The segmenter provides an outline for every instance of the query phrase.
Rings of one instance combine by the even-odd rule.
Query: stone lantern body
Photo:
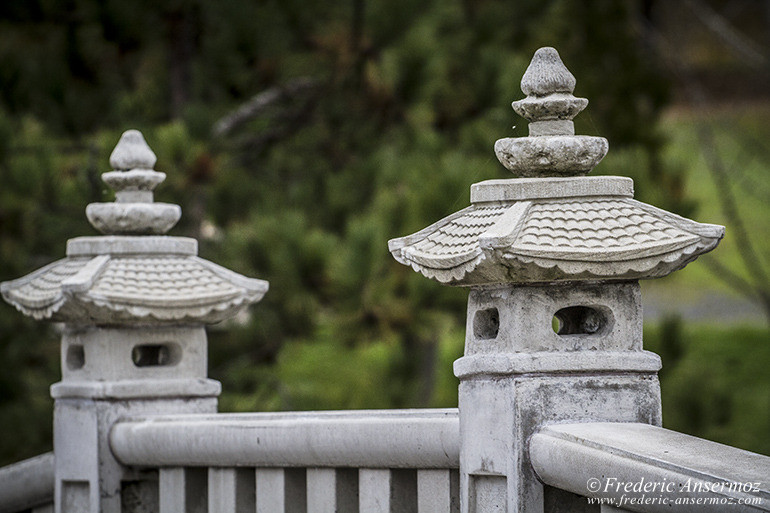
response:
[[[57,513],[133,511],[132,503],[152,503],[153,486],[145,486],[147,476],[135,475],[113,458],[108,443],[109,429],[120,416],[159,413],[216,413],[220,383],[207,378],[207,341],[205,326],[233,316],[244,307],[260,300],[269,287],[266,281],[247,278],[198,257],[196,239],[163,235],[181,218],[180,206],[153,202],[153,189],[165,179],[165,174],[153,170],[156,158],[138,130],[125,132],[109,159],[114,171],[103,174],[104,181],[117,191],[115,202],[89,204],[86,211],[90,223],[105,235],[68,240],[66,257],[20,279],[0,284],[4,299],[32,318],[64,323],[61,350],[62,381],[50,387],[54,403],[55,504]]]
[[[499,161],[521,178],[485,181],[471,186],[471,205],[412,235],[389,241],[389,248],[396,260],[443,284],[470,287],[464,356],[453,365],[459,379],[461,503],[463,513],[489,512],[597,511],[577,496],[541,485],[528,460],[527,444],[530,436],[546,423],[591,421],[661,423],[658,356],[642,348],[642,309],[639,279],[665,276],[714,248],[722,237],[725,228],[692,221],[634,200],[632,179],[612,176],[584,177],[605,155],[609,147],[605,138],[574,135],[573,117],[586,107],[587,100],[572,96],[576,81],[551,47],[537,50],[520,84],[527,98],[513,103],[514,110],[529,121],[529,137],[501,139],[494,145]]]

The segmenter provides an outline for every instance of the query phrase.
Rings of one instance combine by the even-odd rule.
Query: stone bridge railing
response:
[[[220,384],[207,378],[206,325],[230,317],[265,295],[268,283],[237,274],[197,257],[197,240],[164,235],[182,215],[178,206],[153,202],[153,190],[166,176],[154,170],[155,156],[138,131],[125,132],[110,159],[114,170],[103,177],[116,191],[116,202],[89,204],[86,215],[103,236],[71,239],[64,259],[0,287],[4,298],[27,316],[65,323],[62,340],[62,381],[54,385],[54,453],[0,469],[0,512],[245,512],[508,512],[543,513],[633,511],[770,511],[770,458],[662,429],[658,356],[643,349],[640,279],[666,276],[716,247],[724,227],[697,223],[634,200],[630,178],[585,176],[609,150],[605,138],[575,135],[572,120],[588,103],[572,95],[576,81],[551,47],[537,51],[521,82],[526,98],[512,105],[530,124],[530,137],[498,140],[494,148],[500,161],[520,178],[487,181],[472,185],[470,206],[412,235],[390,241],[389,248],[396,260],[441,283],[470,287],[464,356],[453,365],[460,382],[457,410],[422,410],[216,414]]]

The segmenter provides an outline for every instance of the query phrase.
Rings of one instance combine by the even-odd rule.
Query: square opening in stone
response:
[[[499,313],[497,308],[489,308],[487,309],[479,310],[475,313],[473,323],[473,330],[474,336],[478,339],[493,339],[497,337],[499,330]]]

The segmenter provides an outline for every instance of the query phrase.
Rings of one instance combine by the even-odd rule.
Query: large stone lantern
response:
[[[114,460],[108,446],[109,428],[120,416],[153,413],[215,413],[221,384],[207,378],[207,342],[205,326],[229,318],[248,305],[260,300],[269,287],[266,281],[247,278],[198,257],[196,239],[163,235],[181,218],[180,206],[153,202],[153,189],[165,179],[165,174],[153,170],[156,158],[139,131],[125,131],[109,159],[114,171],[103,174],[103,180],[116,191],[115,202],[89,204],[86,211],[90,223],[105,235],[68,240],[66,257],[20,279],[0,284],[3,298],[26,315],[37,319],[64,323],[61,350],[62,381],[50,387],[55,402],[54,449],[56,462],[55,511],[121,511],[121,493],[124,501],[141,486],[141,480]]]
[[[527,439],[545,423],[564,421],[639,422],[660,425],[659,357],[642,349],[642,312],[639,279],[662,277],[679,269],[716,246],[724,233],[724,227],[694,222],[633,199],[633,182],[629,177],[584,177],[605,155],[609,147],[605,138],[574,135],[573,119],[589,102],[572,95],[576,81],[552,47],[538,49],[520,84],[527,97],[512,104],[515,111],[529,121],[529,137],[501,139],[494,146],[499,161],[520,178],[484,181],[471,186],[471,205],[410,236],[389,241],[389,248],[396,260],[443,284],[470,287],[464,356],[453,367],[460,381],[461,481],[463,512],[476,512],[476,500],[497,505],[501,512],[552,511],[548,504],[573,502],[573,506],[558,511],[590,511],[584,500],[556,496],[568,493],[542,487],[528,462]]]

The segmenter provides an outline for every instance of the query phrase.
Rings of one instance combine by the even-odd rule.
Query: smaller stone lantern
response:
[[[441,283],[470,287],[464,356],[455,362],[454,370],[460,381],[461,495],[462,513],[479,513],[476,504],[484,504],[488,511],[528,512],[591,511],[586,502],[559,490],[542,487],[529,464],[527,445],[530,436],[546,423],[600,421],[660,424],[659,356],[642,349],[642,311],[639,279],[661,277],[679,269],[716,246],[724,233],[724,227],[698,223],[634,200],[632,179],[612,176],[584,177],[609,151],[605,138],[575,135],[572,120],[589,102],[572,95],[576,82],[552,47],[538,49],[520,83],[526,98],[513,103],[514,110],[529,121],[529,137],[500,139],[494,147],[501,164],[522,178],[484,181],[471,186],[471,205],[414,234],[388,242],[394,259]]]
[[[269,288],[266,281],[247,278],[198,257],[195,238],[163,236],[181,217],[180,206],[153,202],[153,191],[165,178],[165,174],[153,170],[156,158],[139,131],[125,131],[109,159],[114,171],[103,174],[103,180],[117,192],[115,202],[89,204],[86,211],[89,222],[105,235],[68,240],[66,257],[20,279],[0,284],[4,299],[26,315],[38,319],[65,323],[61,349],[62,381],[52,386],[51,393],[55,401],[54,428],[54,451],[56,463],[55,497],[56,513],[121,511],[121,495],[153,493],[138,477],[113,459],[108,443],[109,428],[120,416],[156,413],[216,413],[220,384],[207,378],[207,342],[205,326],[233,316],[249,304],[259,301]]]

